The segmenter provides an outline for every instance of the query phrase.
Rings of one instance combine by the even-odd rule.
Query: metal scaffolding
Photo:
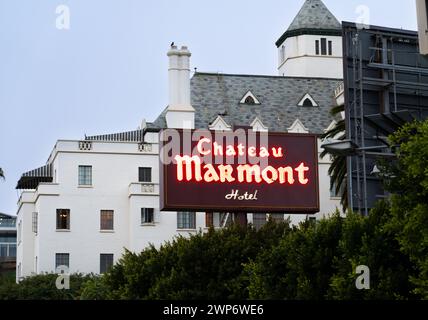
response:
[[[343,26],[344,44],[344,63],[345,105],[347,139],[354,145],[353,155],[348,157],[347,164],[348,190],[350,207],[366,216],[377,200],[389,196],[383,188],[380,178],[375,175],[377,160],[395,157],[386,138],[407,122],[428,118],[428,58],[419,54],[418,37],[416,32],[378,27],[371,27],[367,29],[358,29],[355,24],[345,22]]]

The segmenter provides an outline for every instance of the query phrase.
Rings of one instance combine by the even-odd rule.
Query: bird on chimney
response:
[[[172,42],[171,45],[172,48],[175,44],[175,42]]]

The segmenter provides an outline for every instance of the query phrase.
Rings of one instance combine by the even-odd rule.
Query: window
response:
[[[255,103],[255,101],[253,97],[249,96],[245,99],[245,104],[254,105]]]
[[[92,166],[79,166],[79,175],[78,180],[79,186],[91,186],[92,184]]]
[[[284,62],[285,60],[285,48],[284,44],[281,48],[281,62]]]
[[[154,209],[152,208],[142,208],[141,211],[141,224],[150,224],[154,223]]]
[[[327,39],[325,38],[321,38],[321,55],[327,55]]]
[[[36,233],[37,235],[38,229],[38,214],[37,212],[33,212],[32,215],[32,229],[33,233]]]
[[[317,107],[319,106],[312,96],[308,93],[301,98],[301,99],[298,104],[298,106],[303,107]]]
[[[258,105],[262,104],[260,102],[254,94],[250,91],[248,91],[242,98],[240,101],[240,104]]]
[[[209,228],[214,227],[214,214],[211,212],[207,212],[205,217],[206,223],[206,228]]]
[[[68,209],[57,209],[56,220],[56,226],[57,230],[70,230],[70,210]]]
[[[17,239],[18,245],[21,241],[22,233],[22,222],[21,220],[18,224],[17,235]]]
[[[275,222],[282,222],[286,219],[284,219],[284,214],[270,214],[270,219]]]
[[[339,190],[337,190],[337,183],[335,182],[333,182],[333,184],[330,190],[330,197],[333,198],[340,198],[344,191],[345,185],[345,183],[344,182]]]
[[[320,53],[320,42],[321,41],[317,40],[315,42],[315,51],[316,55],[319,55]]]
[[[312,101],[308,98],[306,98],[303,103],[303,107],[313,107]]]
[[[267,216],[266,214],[256,213],[258,214],[253,214],[253,225],[256,230],[260,230],[267,222]]]
[[[101,210],[100,217],[100,230],[107,231],[114,230],[114,211],[112,210]]]
[[[113,254],[100,254],[100,273],[102,274],[109,271],[109,269],[113,266],[113,262],[114,256]]]
[[[331,57],[332,53],[332,41],[328,41],[328,55],[330,55]]]
[[[55,271],[56,271],[58,267],[63,266],[67,266],[65,267],[69,268],[69,260],[70,256],[69,253],[56,253],[55,260]]]
[[[139,169],[139,182],[152,182],[152,170],[151,168],[141,167]]]
[[[196,213],[194,212],[178,212],[177,217],[177,228],[180,229],[196,229]]]

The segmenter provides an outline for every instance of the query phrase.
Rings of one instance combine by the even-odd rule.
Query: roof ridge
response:
[[[200,72],[199,71],[193,76],[219,76],[236,77],[240,77],[261,78],[266,78],[287,79],[294,79],[299,80],[297,79],[316,80],[324,80],[339,81],[343,81],[343,78],[336,78],[314,77],[296,77],[290,76],[268,75],[264,75],[244,74],[240,74],[226,73],[204,72]]]

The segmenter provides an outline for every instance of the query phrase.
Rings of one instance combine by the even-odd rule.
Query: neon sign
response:
[[[235,212],[239,211],[254,212],[314,213],[319,211],[317,136],[302,134],[282,134],[272,133],[263,135],[245,131],[215,133],[209,132],[189,132],[181,131],[177,133],[163,132],[161,138],[162,145],[161,156],[162,173],[161,186],[161,210],[181,210],[222,211]]]

